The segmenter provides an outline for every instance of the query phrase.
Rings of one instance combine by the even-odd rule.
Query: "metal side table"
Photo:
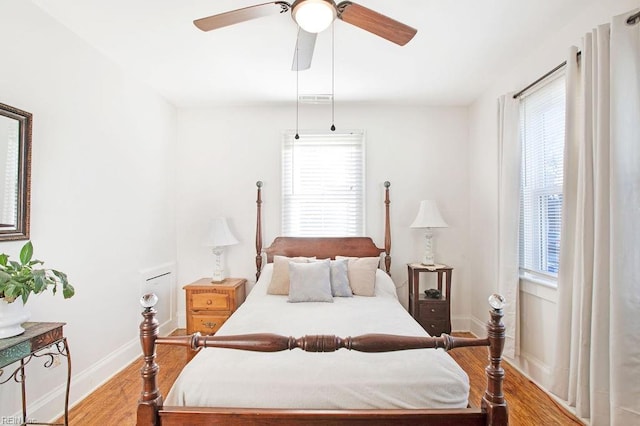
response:
[[[57,356],[64,356],[67,360],[67,376],[64,409],[64,425],[68,426],[68,409],[71,373],[71,360],[67,341],[63,334],[63,327],[65,323],[33,322],[28,322],[21,325],[26,329],[22,335],[0,340],[0,384],[6,383],[12,379],[21,384],[22,398],[22,425],[31,424],[47,425],[52,423],[28,422],[25,381],[25,366],[34,359],[41,358],[45,360],[44,367],[49,368],[55,365]],[[19,361],[19,366],[7,376],[5,367]]]

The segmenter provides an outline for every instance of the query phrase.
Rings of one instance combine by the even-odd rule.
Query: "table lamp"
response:
[[[221,259],[225,247],[239,243],[238,241],[229,228],[226,217],[218,217],[211,221],[208,234],[204,244],[212,248],[212,251],[215,256],[215,260],[213,273],[212,282],[220,282],[224,281],[226,277],[223,265]]]
[[[443,219],[434,200],[423,200],[420,204],[418,213],[410,228],[421,228],[425,229],[426,246],[423,258],[421,263],[425,265],[434,265],[433,234],[432,228],[445,228],[449,226]]]

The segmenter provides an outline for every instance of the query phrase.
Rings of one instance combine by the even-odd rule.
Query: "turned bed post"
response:
[[[153,294],[147,294],[141,297],[140,303],[144,308],[142,315],[144,318],[140,325],[140,339],[143,352],[144,364],[140,371],[143,383],[141,394],[138,402],[137,419],[137,425],[154,425],[158,424],[158,408],[162,406],[162,399],[156,380],[159,367],[155,361],[156,355],[156,340],[158,336],[159,324],[155,316],[157,311],[153,308],[157,301],[157,296]]]
[[[386,273],[390,275],[390,270],[391,258],[390,254],[391,250],[391,243],[390,220],[390,205],[389,188],[391,184],[388,180],[384,182],[385,192],[385,237],[384,239],[385,255],[384,261]]]
[[[502,323],[504,299],[501,295],[493,294],[489,299],[489,303],[493,309],[490,312],[491,318],[487,325],[487,340],[489,340],[489,364],[485,370],[487,378],[487,387],[481,402],[481,409],[487,413],[487,425],[508,425],[508,409],[503,392],[503,383],[505,372],[501,365],[502,357],[506,334],[504,324]]]
[[[256,265],[256,282],[259,278],[261,273],[263,257],[262,254],[262,237],[261,214],[261,206],[262,202],[261,193],[261,189],[263,185],[263,181],[256,181],[257,191],[257,198],[256,202],[257,206],[256,233],[256,259],[255,257]]]

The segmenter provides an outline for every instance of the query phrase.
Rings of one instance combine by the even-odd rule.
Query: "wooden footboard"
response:
[[[444,334],[440,337],[422,337],[373,334],[344,338],[326,335],[315,335],[296,338],[270,334],[256,334],[229,336],[202,336],[198,333],[188,336],[158,337],[158,323],[154,306],[158,299],[154,294],[144,295],[141,301],[144,319],[140,325],[140,337],[144,355],[144,364],[141,370],[143,386],[138,406],[137,426],[202,424],[261,425],[275,423],[279,425],[298,424],[387,424],[391,422],[410,424],[449,425],[486,425],[503,426],[508,424],[507,406],[502,389],[504,374],[501,364],[505,335],[505,326],[501,323],[503,299],[495,294],[490,299],[491,309],[486,338],[460,338]],[[156,379],[159,368],[156,362],[156,344],[168,344],[185,346],[197,350],[201,348],[213,347],[266,352],[300,349],[309,352],[331,352],[342,349],[366,352],[382,352],[428,348],[441,348],[445,350],[471,346],[489,346],[489,364],[486,369],[487,387],[479,409],[445,410],[278,410],[223,408],[164,407]]]

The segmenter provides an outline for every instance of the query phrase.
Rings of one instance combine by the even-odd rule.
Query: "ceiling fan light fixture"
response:
[[[310,33],[319,33],[328,28],[338,15],[333,1],[327,0],[297,0],[292,7],[292,16],[295,22],[304,30]]]

